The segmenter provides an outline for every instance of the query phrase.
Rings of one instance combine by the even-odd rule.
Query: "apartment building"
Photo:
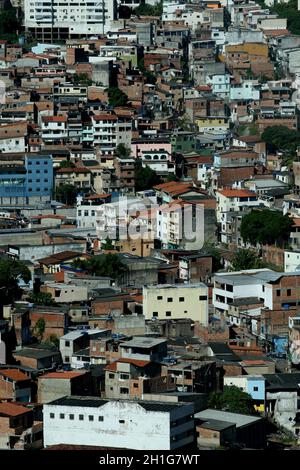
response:
[[[117,10],[117,0],[92,0],[88,2],[83,2],[71,0],[62,0],[50,2],[47,0],[25,0],[24,5],[24,24],[26,32],[34,34],[40,41],[53,43],[54,40],[59,40],[71,38],[87,37],[99,34],[105,34],[110,28],[110,22],[116,18]]]
[[[224,220],[226,213],[231,212],[238,212],[243,210],[243,209],[256,207],[259,206],[260,202],[255,192],[247,189],[224,189],[216,191],[216,196],[217,206],[216,208],[217,222],[220,223]]]
[[[208,287],[202,283],[196,283],[194,284],[183,284],[147,286],[143,287],[143,312],[146,319],[150,319],[155,318],[159,319],[189,318],[200,323],[204,326],[208,326]]]
[[[98,146],[101,152],[105,152],[109,151],[112,153],[115,148],[120,144],[122,144],[126,147],[130,148],[131,144],[132,130],[132,122],[129,118],[108,113],[104,113],[102,114],[97,114],[92,116],[92,121],[94,140],[94,146]]]

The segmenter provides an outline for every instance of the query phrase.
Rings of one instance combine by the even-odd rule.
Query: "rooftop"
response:
[[[154,347],[158,345],[166,343],[167,341],[168,340],[159,338],[143,337],[135,337],[135,338],[129,341],[121,343],[119,347],[124,347],[128,348],[132,347],[149,349]]]
[[[230,424],[235,424],[237,428],[241,428],[248,425],[261,421],[263,418],[255,416],[246,415],[228,412],[219,410],[211,409],[207,409],[195,414],[195,418],[203,420],[214,420],[219,421],[226,422]]]

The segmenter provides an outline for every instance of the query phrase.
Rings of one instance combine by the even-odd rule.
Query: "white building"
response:
[[[215,94],[224,98],[229,97],[230,91],[230,75],[226,73],[222,74],[212,74],[208,75],[206,80],[206,84],[211,86],[212,88],[212,92]]]
[[[259,299],[263,302],[263,306],[272,310],[274,302],[273,282],[279,279],[283,274],[267,269],[253,269],[251,270],[247,270],[232,272],[216,273],[214,277],[213,300],[213,305],[218,312],[228,313],[229,307],[235,300],[242,298],[247,298],[251,297]]]
[[[173,450],[192,443],[194,438],[193,404],[169,403],[150,401],[106,400],[96,397],[88,397],[73,396],[61,398],[45,405],[43,410],[44,420],[44,447],[59,444],[95,446],[141,450]]]
[[[249,100],[256,101],[260,99],[260,85],[258,81],[246,80],[241,83],[242,84],[235,85],[231,85],[230,92],[230,100]]]
[[[142,158],[142,165],[144,168],[148,166],[150,168],[158,174],[163,175],[171,174],[175,175],[175,163],[171,161],[171,155],[167,151],[164,150],[160,151],[142,151],[141,160]]]
[[[204,239],[204,207],[200,204],[195,205],[181,201],[176,201],[176,200],[160,206],[157,210],[156,217],[157,238],[161,243],[163,248],[170,249],[168,248],[175,249],[179,247],[186,249],[200,249],[203,247]]]
[[[258,199],[256,193],[247,189],[224,189],[216,192],[216,196],[217,206],[216,210],[217,218],[217,223],[222,223],[223,217],[225,213],[232,212],[237,212],[241,211],[246,208],[250,208],[259,206],[261,202]]]
[[[291,250],[285,250],[284,253],[284,271],[287,272],[300,271],[300,251],[298,250],[293,251]]]
[[[117,5],[116,0],[54,0],[51,2],[48,0],[24,0],[24,22],[25,30],[32,33],[40,38],[44,41],[56,39],[65,39],[73,37],[98,35],[106,33],[110,28],[110,22],[116,18],[117,10]]]
[[[200,323],[206,327],[208,323],[208,287],[202,283],[196,283],[194,284],[156,285],[152,286],[145,286],[143,289],[143,313],[146,319],[158,318],[159,320],[164,319],[170,319],[189,318]]]
[[[66,116],[42,116],[41,121],[41,129],[43,142],[46,144],[53,144],[65,142],[68,137],[68,124]]]
[[[94,140],[94,146],[99,146],[100,150],[104,149],[109,149],[112,151],[120,144],[126,145],[124,147],[131,148],[132,128],[132,120],[129,118],[121,116],[120,117],[114,114],[105,113],[92,116],[92,120]]]

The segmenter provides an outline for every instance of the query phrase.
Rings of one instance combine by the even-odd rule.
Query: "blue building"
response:
[[[53,165],[52,156],[48,155],[30,154],[22,154],[17,155],[11,155],[8,159],[7,156],[0,156],[0,205],[23,205],[48,202],[52,199],[53,185]]]

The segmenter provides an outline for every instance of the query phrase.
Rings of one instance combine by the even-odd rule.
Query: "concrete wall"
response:
[[[164,412],[147,411],[137,403],[122,401],[118,402],[112,401],[100,407],[60,406],[48,404],[44,408],[44,443],[46,447],[50,445],[61,444],[86,445],[144,450],[170,450],[186,443],[182,441],[178,441],[171,444],[170,439],[170,422],[189,414],[193,414],[193,406],[179,407],[171,414]],[[193,428],[193,419],[180,427],[180,432]],[[74,414],[74,420],[69,420],[69,414]],[[55,414],[55,419],[50,418],[50,412]],[[64,420],[59,417],[61,412],[65,415]],[[176,428],[172,428],[172,434],[176,434]],[[79,420],[79,414],[83,415],[83,420]],[[90,421],[88,416],[93,416],[94,420]],[[102,420],[98,421],[101,415]]]

